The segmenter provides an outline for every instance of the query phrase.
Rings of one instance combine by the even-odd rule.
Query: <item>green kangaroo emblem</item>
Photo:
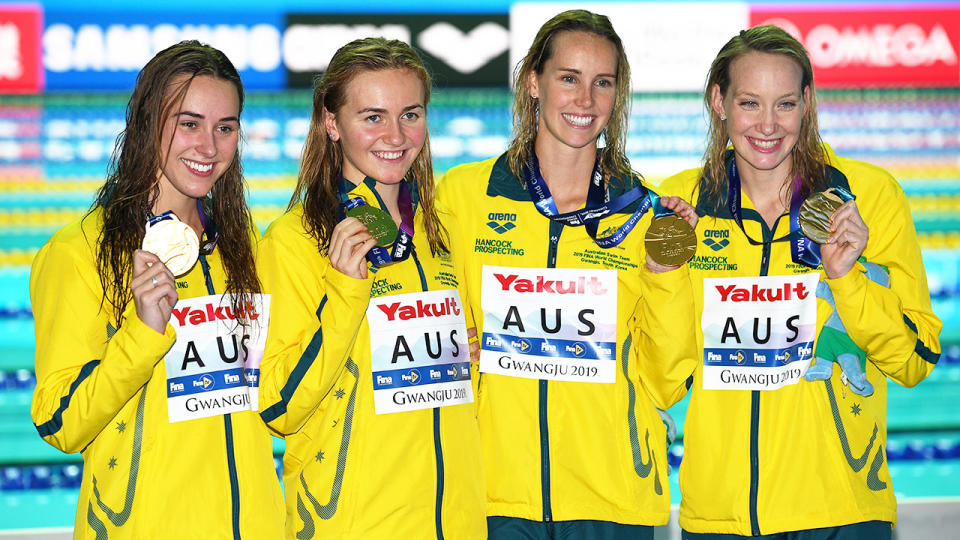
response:
[[[647,462],[644,461],[640,445],[636,417],[634,408],[636,403],[636,391],[632,382],[628,376],[628,361],[630,349],[632,342],[632,336],[627,335],[621,351],[621,368],[628,386],[628,399],[627,422],[629,430],[632,454],[636,474],[642,478],[647,478],[652,470],[654,470],[654,490],[657,495],[662,495],[663,490],[659,476],[659,470],[655,467],[656,460],[649,443],[649,429],[645,429],[645,441],[647,448]]]
[[[359,370],[352,358],[348,358],[345,367],[355,378],[354,384],[349,397],[342,427],[343,431],[337,460],[336,471],[329,500],[326,504],[320,504],[311,492],[302,471],[300,475],[300,481],[307,499],[316,514],[322,519],[330,519],[336,512],[341,491],[350,439],[357,389],[359,381]],[[295,534],[299,540],[306,540],[313,537],[315,530],[313,518],[304,504],[298,492],[298,512],[304,524],[303,528]]]
[[[101,509],[112,524],[117,527],[123,526],[129,518],[132,508],[132,504],[135,494],[140,461],[142,440],[145,397],[147,389],[144,387],[138,402],[135,421],[133,445],[127,483],[127,489],[122,510],[117,513],[102,501],[98,487],[98,482],[96,476],[92,477],[94,495],[96,499],[97,506]],[[102,529],[103,523],[93,514],[92,507],[88,513],[88,523],[100,534],[98,527]],[[106,535],[105,529],[102,534]]]

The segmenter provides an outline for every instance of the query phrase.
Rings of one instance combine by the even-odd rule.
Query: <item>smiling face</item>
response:
[[[782,183],[792,171],[792,151],[798,141],[804,110],[808,102],[809,88],[801,88],[802,70],[796,62],[783,55],[752,51],[733,60],[729,67],[730,83],[725,95],[721,95],[719,86],[715,85],[712,91],[712,102],[715,114],[727,117],[726,127],[735,152],[738,169],[747,181],[760,175]]]
[[[161,170],[157,181],[161,192],[155,208],[161,211],[182,206],[185,199],[196,199],[206,195],[235,158],[239,139],[239,97],[236,89],[231,82],[207,76],[197,76],[189,83],[189,87],[179,107],[175,102],[165,122],[160,142],[161,160]],[[171,84],[171,88],[178,88],[186,77],[179,77]]]
[[[553,36],[552,55],[544,64],[542,73],[531,72],[528,78],[528,92],[539,101],[539,114],[537,140],[536,146],[539,154],[549,155],[550,152],[567,148],[579,149],[584,148],[595,149],[596,142],[609,120],[616,97],[617,52],[615,46],[608,39],[591,33],[575,31],[565,31]]]
[[[375,179],[378,183],[391,185],[399,183],[413,164],[423,147],[427,132],[424,86],[417,74],[409,69],[387,69],[361,72],[348,83],[344,94],[348,97],[338,111],[324,110],[325,125],[328,135],[340,144],[343,155],[342,175],[353,184],[360,184],[366,176]]]

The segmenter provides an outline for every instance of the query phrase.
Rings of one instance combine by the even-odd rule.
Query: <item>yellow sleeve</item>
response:
[[[482,336],[482,319],[477,321],[473,312],[474,303],[471,298],[471,291],[468,285],[466,270],[467,259],[469,252],[470,241],[464,237],[464,230],[458,218],[456,195],[454,189],[455,180],[450,179],[452,175],[449,171],[437,182],[436,199],[436,204],[439,220],[447,231],[449,243],[448,247],[450,252],[459,286],[459,293],[463,307],[463,312],[467,329],[475,328],[478,334],[476,340],[480,340]],[[473,388],[474,401],[476,405],[479,389],[479,382],[481,375],[479,371],[479,362],[471,362],[471,380]]]
[[[144,324],[136,314],[133,302],[129,304],[122,327],[114,333],[107,303],[101,303],[103,295],[95,265],[90,257],[84,257],[78,245],[53,239],[42,248],[35,259],[31,271],[30,292],[35,321],[36,346],[35,363],[37,382],[31,406],[31,415],[41,438],[64,452],[76,452],[85,448],[150,378],[157,363],[175,341],[175,332],[170,324],[162,335]]]
[[[696,318],[691,279],[688,266],[684,265],[674,270],[657,274],[649,271],[645,266],[640,270],[642,295],[631,321],[631,333],[633,337],[634,349],[639,366],[640,380],[654,404],[661,409],[666,409],[678,402],[686,392],[686,382],[697,366]]]
[[[893,178],[884,172],[885,177],[871,183],[869,188],[879,191],[875,205],[861,209],[869,230],[868,244],[863,254],[868,261],[888,267],[890,275],[890,289],[868,280],[859,263],[843,277],[826,280],[834,296],[837,311],[851,339],[866,352],[869,360],[882,372],[902,385],[912,387],[921,381],[931,372],[939,358],[940,349],[939,334],[943,324],[932,311],[927,281],[914,225],[905,196]]]
[[[304,232],[298,215],[288,214],[273,224],[266,232],[258,250],[258,270],[265,292],[271,294],[271,315],[264,357],[261,364],[261,383],[259,397],[261,416],[273,430],[282,435],[294,433],[302,427],[329,391],[344,367],[365,316],[373,280],[372,273],[362,280],[347,276],[331,267],[326,256],[320,254],[315,239]]]

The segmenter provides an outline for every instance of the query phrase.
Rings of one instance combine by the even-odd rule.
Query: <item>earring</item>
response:
[[[725,114],[721,113],[719,117],[721,121],[726,121],[727,118]]]
[[[329,137],[331,141],[335,142],[338,140],[338,136],[336,134],[332,133],[328,133],[328,137]]]

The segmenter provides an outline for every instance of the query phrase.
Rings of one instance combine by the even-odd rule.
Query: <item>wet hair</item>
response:
[[[635,175],[625,154],[630,98],[630,68],[621,39],[606,16],[583,10],[570,10],[558,14],[542,25],[524,58],[517,65],[514,72],[513,132],[508,151],[508,159],[511,170],[518,178],[522,178],[526,159],[533,149],[538,130],[538,100],[530,96],[528,82],[531,73],[542,74],[548,60],[553,57],[555,37],[564,32],[583,32],[607,39],[615,47],[617,60],[614,106],[603,133],[605,145],[600,154],[600,160],[605,173],[621,178],[629,178]]]
[[[333,56],[326,71],[314,87],[312,120],[305,144],[296,186],[287,211],[302,203],[304,228],[316,238],[321,252],[326,253],[334,227],[340,221],[339,206],[339,193],[343,162],[342,140],[333,141],[327,136],[324,109],[334,114],[338,113],[346,102],[351,81],[362,73],[398,69],[406,70],[416,75],[423,87],[424,107],[429,103],[431,89],[431,78],[419,56],[408,44],[401,41],[373,37],[354,40],[340,48]],[[427,237],[434,254],[445,247],[446,232],[438,219],[434,199],[434,180],[428,133],[422,149],[404,178],[414,184],[418,194]]]
[[[730,85],[730,68],[736,59],[752,52],[780,55],[792,60],[801,70],[800,93],[808,89],[808,98],[805,103],[798,140],[791,152],[792,162],[791,178],[798,173],[801,180],[801,190],[804,195],[824,189],[825,157],[818,128],[815,88],[811,63],[807,52],[801,43],[781,28],[769,24],[741,31],[727,42],[721,49],[711,65],[705,86],[704,99],[709,118],[709,141],[703,159],[703,171],[700,181],[700,197],[716,201],[718,208],[726,200],[728,180],[725,164],[725,153],[730,140],[725,121],[721,120],[712,107],[713,87],[718,87],[721,95],[726,95]]]
[[[236,90],[239,104],[238,117],[243,106],[244,92],[238,71],[221,51],[194,40],[180,42],[157,53],[138,74],[133,92],[127,106],[125,130],[117,137],[105,184],[99,189],[88,216],[98,208],[102,209],[103,225],[98,242],[97,265],[105,300],[112,307],[117,328],[122,324],[122,313],[133,297],[129,287],[133,266],[133,252],[141,246],[147,218],[160,194],[158,179],[168,148],[162,148],[162,137],[167,121],[181,105],[194,78],[205,76],[229,82]],[[250,295],[261,291],[254,263],[254,223],[245,199],[245,188],[238,151],[207,197],[201,199],[205,214],[216,223],[220,236],[217,244],[227,277],[226,293],[232,294],[231,303],[237,313],[250,299]]]

